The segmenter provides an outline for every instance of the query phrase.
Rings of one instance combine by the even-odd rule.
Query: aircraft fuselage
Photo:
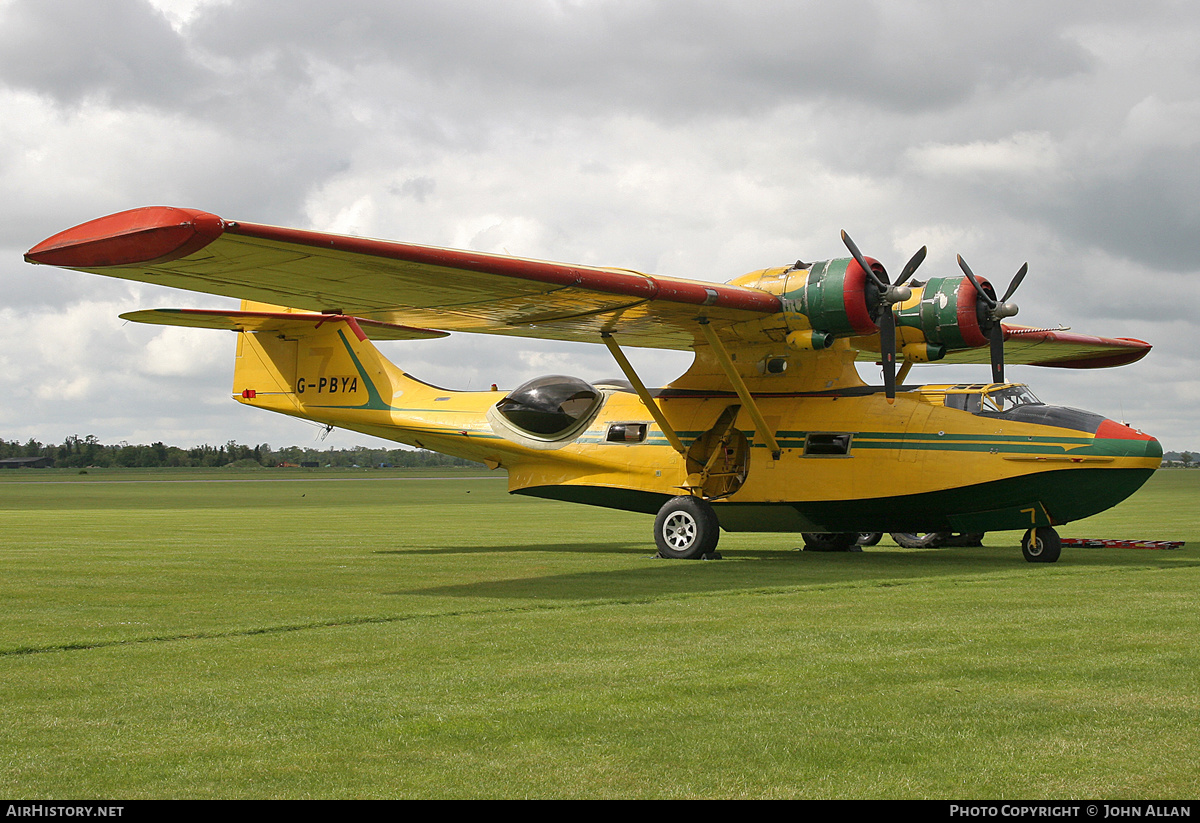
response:
[[[1111,507],[1140,487],[1161,462],[1162,450],[1156,439],[1102,416],[1019,399],[1028,393],[1018,384],[959,387],[902,387],[891,404],[877,387],[850,384],[818,392],[754,392],[753,397],[778,446],[777,456],[767,445],[736,393],[677,387],[657,391],[655,400],[686,451],[676,451],[642,400],[627,387],[553,378],[512,391],[460,392],[440,389],[411,378],[384,359],[370,344],[330,328],[325,346],[242,333],[233,395],[241,402],[477,461],[508,471],[510,492],[653,514],[673,496],[695,493],[711,501],[723,529],[733,531],[857,532],[861,531],[974,532],[1052,526],[1083,518]]]

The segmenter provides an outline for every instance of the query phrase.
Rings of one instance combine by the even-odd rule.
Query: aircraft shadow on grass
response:
[[[631,569],[564,573],[503,580],[491,580],[390,592],[402,596],[556,600],[561,601],[633,600],[685,594],[714,594],[753,590],[769,591],[799,587],[874,587],[950,578],[979,582],[1001,575],[1021,575],[1026,567],[1021,558],[991,547],[918,551],[896,549],[846,554],[799,553],[785,550],[740,550],[731,553],[712,570],[710,563],[698,563],[693,571],[646,555],[648,566]],[[1180,561],[1141,552],[1137,558],[1122,559],[1122,565],[1132,562],[1141,568],[1157,570],[1180,567]],[[1112,552],[1090,551],[1077,556],[1071,566],[1095,568],[1097,564],[1110,565],[1117,559]],[[565,549],[577,552],[607,552],[631,553],[631,549],[603,544],[583,545],[573,544]],[[540,550],[562,551],[564,547],[478,546],[467,550],[500,552]],[[1200,561],[1184,561],[1187,567],[1200,565]]]
[[[648,554],[648,550],[645,541],[631,541],[624,543],[600,543],[590,544],[578,542],[555,544],[544,544],[478,545],[432,549],[413,548],[389,550],[378,550],[376,554],[387,555],[391,554],[406,555],[416,553],[434,555],[465,555],[493,553],[525,553],[529,552],[609,554]]]

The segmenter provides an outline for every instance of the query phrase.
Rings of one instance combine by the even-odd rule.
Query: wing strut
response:
[[[686,453],[686,449],[673,429],[666,419],[656,401],[650,394],[621,350],[610,332],[601,332],[602,340],[617,362],[622,371],[633,386],[636,392],[673,448],[682,455]]]
[[[716,333],[709,324],[708,318],[699,318],[699,324],[704,334],[725,374],[733,385],[742,403],[749,412],[758,432],[776,460],[781,457],[781,449],[753,398]]]

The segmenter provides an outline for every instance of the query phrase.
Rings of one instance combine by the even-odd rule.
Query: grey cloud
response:
[[[920,4],[897,15],[888,4],[854,0],[834,6],[827,3],[671,3],[509,4],[485,2],[406,3],[360,2],[333,4],[313,0],[291,3],[285,20],[271,3],[262,0],[206,9],[188,30],[198,44],[214,53],[237,61],[300,52],[347,69],[384,66],[417,76],[476,105],[484,100],[481,117],[503,105],[583,113],[621,108],[664,119],[691,119],[700,114],[745,114],[797,100],[842,97],[887,109],[940,108],[964,99],[979,89],[1065,76],[1088,68],[1087,54],[1057,28],[1071,13],[1045,12],[1041,26],[1029,27],[1007,6],[964,14],[956,4]]]
[[[948,157],[941,160],[947,165],[932,183],[921,170],[909,176],[911,192],[939,203],[942,210],[951,204],[959,217],[984,222],[1003,212],[1019,220],[1051,228],[1066,241],[1088,247],[1097,247],[1119,258],[1173,273],[1200,272],[1200,204],[1195,193],[1200,190],[1200,167],[1196,162],[1198,146],[1131,148],[1121,150],[1119,161],[1114,161],[1111,148],[1103,144],[1100,149],[1080,150],[1061,149],[1062,163],[1052,168],[1034,167],[1025,171],[976,172],[955,170]]]
[[[436,187],[436,182],[434,178],[426,176],[415,176],[407,179],[401,183],[390,186],[388,191],[402,196],[411,198],[423,204],[433,193]]]
[[[1176,272],[1200,272],[1200,178],[1196,146],[1184,148],[1158,149],[1134,159],[1131,166],[1115,173],[1102,170],[1065,188],[1060,199],[1042,211],[1079,242],[1100,247],[1114,254],[1135,259],[1140,263]]]
[[[86,98],[98,96],[118,102],[174,105],[204,80],[204,73],[186,55],[185,44],[162,15],[140,0],[13,0],[0,10],[0,77],[12,85],[28,88],[65,103],[77,103]]]

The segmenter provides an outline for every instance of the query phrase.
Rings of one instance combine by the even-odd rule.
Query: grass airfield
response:
[[[1062,528],[1062,536],[1187,540],[1182,550],[1066,549],[1057,565],[1026,564],[1016,532],[989,534],[986,547],[907,551],[885,542],[860,554],[800,553],[798,535],[723,534],[719,563],[654,560],[650,517],[507,495],[504,480],[470,471],[431,477],[405,471],[22,470],[0,473],[0,794],[14,798],[464,797],[1193,798],[1200,794],[1200,561],[1200,471],[1164,470],[1117,510]]]

